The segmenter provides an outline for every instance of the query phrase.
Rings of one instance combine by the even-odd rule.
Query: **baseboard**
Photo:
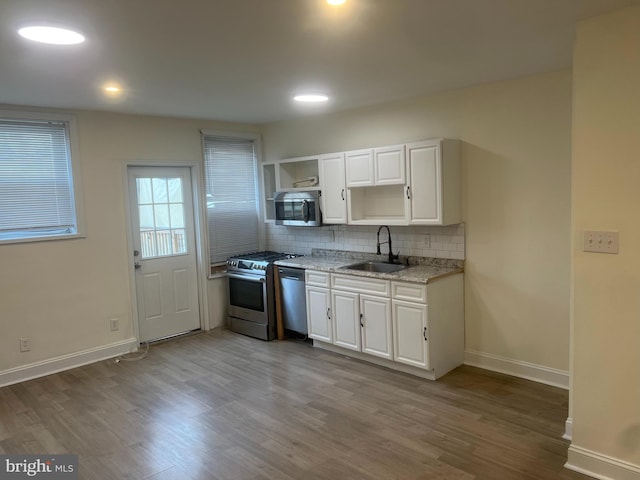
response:
[[[558,387],[565,389],[569,389],[569,372],[526,362],[512,359],[491,354],[472,350],[465,350],[465,364],[534,381]]]
[[[565,466],[568,469],[602,480],[640,480],[640,466],[576,446],[570,445],[568,452],[568,460]]]
[[[565,423],[565,433],[562,438],[571,441],[572,439],[572,431],[573,425],[572,418],[568,417]]]
[[[134,338],[129,339],[118,342],[73,353],[10,369],[0,372],[0,387],[6,386],[59,372],[125,354],[134,351],[138,348],[138,340]]]

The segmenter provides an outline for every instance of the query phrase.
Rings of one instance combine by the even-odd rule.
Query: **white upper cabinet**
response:
[[[392,185],[403,184],[406,182],[405,171],[405,149],[404,145],[375,148],[373,151],[374,161],[374,181],[375,185]]]
[[[406,182],[405,171],[405,152],[404,145],[397,145],[384,147],[346,152],[345,156],[346,160],[346,174],[348,187],[366,187],[371,186],[404,184]]]
[[[450,225],[462,222],[459,141],[446,139],[434,139],[414,143],[381,147],[281,160],[263,165],[262,175],[265,219],[273,222],[274,212],[273,192],[283,190],[322,190],[321,203],[324,224],[376,225]]]
[[[346,178],[348,187],[356,187],[373,186],[375,177],[374,172],[373,149],[366,149],[347,152],[345,153],[346,165]]]
[[[323,223],[332,224],[343,224],[347,223],[347,198],[345,172],[345,158],[344,153],[337,153],[335,154],[321,155],[319,158],[319,165],[320,185],[322,194],[321,199]]]
[[[461,207],[460,162],[458,141],[438,139],[428,141],[413,143],[406,146],[407,157],[408,183],[406,190],[406,201],[409,212],[409,224],[416,225],[448,225],[462,222]]]
[[[345,154],[348,193],[347,191],[348,224],[373,225],[408,225],[407,209],[404,198],[404,190],[406,182],[405,145],[397,145],[349,152]]]
[[[280,191],[311,190],[315,190],[319,189],[318,156],[310,156],[277,161],[278,171],[278,176],[277,189]]]
[[[272,162],[262,163],[262,178],[264,206],[263,204],[264,211],[263,212],[265,221],[275,221],[275,207],[274,196],[276,189],[277,182],[276,177],[276,165]]]

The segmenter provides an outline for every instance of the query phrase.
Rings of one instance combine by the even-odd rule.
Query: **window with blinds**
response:
[[[0,242],[9,242],[58,238],[66,236],[75,236],[78,232],[69,136],[69,123],[64,121],[5,118],[0,117]]]
[[[255,141],[248,139],[203,135],[207,215],[209,239],[210,257],[211,264],[223,262],[230,256],[259,250],[259,217]]]

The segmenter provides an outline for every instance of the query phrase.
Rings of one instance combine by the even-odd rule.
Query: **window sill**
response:
[[[217,265],[211,265],[210,268],[210,272],[208,278],[210,279],[221,278],[226,276],[226,264],[219,264]]]
[[[40,237],[14,238],[6,238],[4,239],[0,238],[0,245],[42,242],[55,241],[66,240],[83,239],[88,236],[84,234],[78,233],[76,234],[60,235]]]

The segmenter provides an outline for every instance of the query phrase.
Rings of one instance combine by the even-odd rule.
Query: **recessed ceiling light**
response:
[[[318,103],[328,101],[328,96],[320,94],[302,94],[294,97],[295,101],[307,103]]]
[[[50,44],[61,45],[70,45],[82,43],[85,39],[84,36],[79,33],[66,29],[48,26],[29,26],[19,29],[18,33],[23,37],[33,41]]]
[[[326,0],[329,5],[333,5],[335,6],[344,4],[347,1],[345,0]]]
[[[121,96],[123,93],[123,88],[117,83],[111,82],[113,83],[107,83],[102,86],[102,90],[106,96],[113,98],[117,98]]]

